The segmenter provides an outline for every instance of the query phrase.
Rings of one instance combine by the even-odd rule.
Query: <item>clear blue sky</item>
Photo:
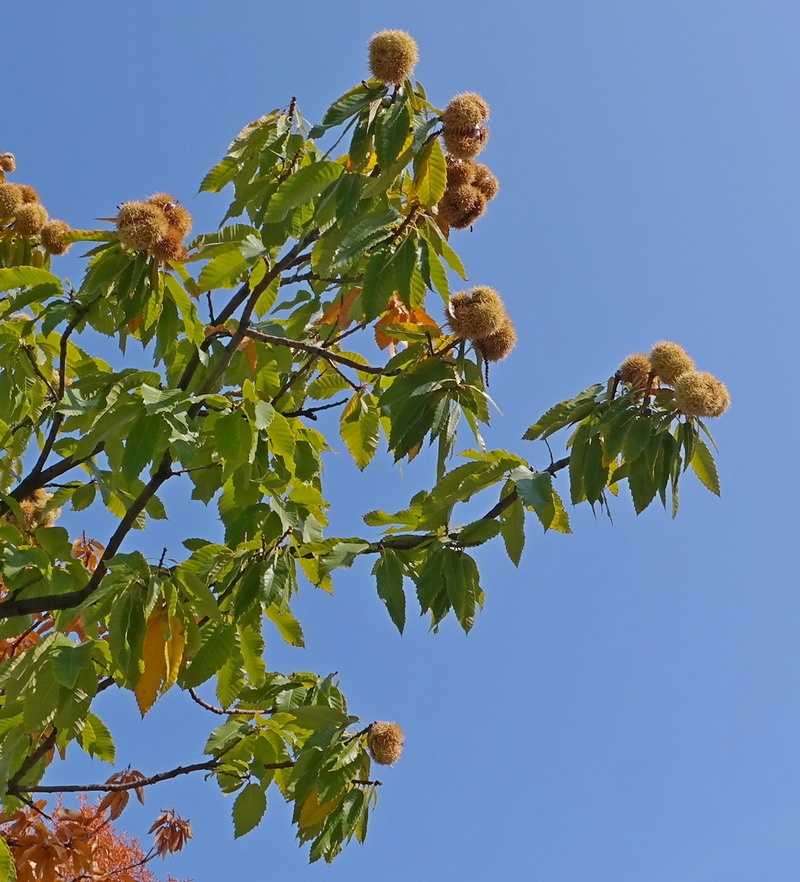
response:
[[[492,371],[492,393],[501,408],[486,439],[545,464],[546,450],[517,439],[545,408],[610,375],[625,356],[660,339],[676,340],[731,388],[733,409],[715,424],[724,494],[719,500],[687,478],[677,522],[656,507],[635,519],[625,498],[616,505],[614,525],[581,509],[571,513],[575,536],[541,535],[534,525],[518,572],[497,548],[481,555],[487,606],[468,638],[450,624],[437,637],[413,617],[404,638],[395,633],[363,565],[339,576],[334,598],[308,588],[297,605],[309,648],[295,651],[270,640],[266,661],[277,669],[338,670],[353,713],[403,724],[407,751],[385,780],[366,846],[351,846],[331,869],[306,865],[277,792],[262,826],[234,843],[229,801],[200,779],[160,785],[123,818],[131,832],[144,834],[160,808],[172,805],[193,823],[196,840],[164,869],[196,880],[281,878],[409,880],[539,880],[549,882],[795,882],[800,876],[800,589],[796,509],[799,492],[796,395],[800,217],[800,6],[795,2],[731,0],[563,0],[557,3],[278,3],[198,0],[57,3],[28,0],[2,9],[3,83],[0,93],[0,149],[18,155],[18,181],[36,185],[52,215],[87,228],[121,202],[167,189],[191,207],[199,229],[215,228],[224,200],[194,195],[201,179],[244,123],[296,97],[310,120],[366,73],[365,46],[372,32],[387,27],[408,29],[420,43],[419,79],[441,107],[459,90],[480,91],[492,105],[492,136],[484,155],[503,188],[473,233],[453,233],[473,281],[502,291],[522,337],[514,355]],[[209,725],[203,711],[180,697],[153,711],[142,729],[131,695],[105,695],[99,709],[116,726],[119,759],[149,773],[198,760]],[[399,470],[373,464],[362,477],[341,458],[328,466],[336,535],[356,531],[361,510],[398,505],[434,478],[423,461]],[[144,540],[146,553],[179,550],[178,529],[189,516],[173,500],[173,526]],[[79,759],[50,774],[52,782],[104,780],[111,770]],[[214,535],[213,510],[195,521],[198,535]],[[81,264],[70,256],[60,266],[77,280]]]

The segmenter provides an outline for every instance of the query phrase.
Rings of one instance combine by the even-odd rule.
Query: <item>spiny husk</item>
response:
[[[7,515],[7,520],[19,529],[22,533],[30,534],[40,527],[51,526],[61,514],[61,508],[56,508],[45,512],[48,503],[53,495],[42,488],[38,488],[29,496],[20,502],[23,518],[21,522],[12,514]]]
[[[178,232],[183,239],[191,230],[192,226],[192,217],[188,210],[179,204],[180,203],[169,194],[165,193],[157,193],[147,198],[147,203],[157,205],[163,210],[170,228]]]
[[[478,93],[466,92],[454,96],[448,104],[441,118],[445,126],[455,129],[470,129],[481,125],[489,118],[490,110],[488,103]]]
[[[167,233],[153,248],[153,253],[159,260],[166,261],[185,261],[188,257],[188,252],[183,243],[183,237],[177,229],[170,229]]]
[[[419,56],[417,43],[407,32],[399,30],[385,30],[373,36],[369,44],[369,66],[373,76],[385,83],[400,84],[411,76]]]
[[[474,175],[471,183],[485,196],[487,200],[492,200],[498,194],[500,187],[499,182],[497,178],[485,164],[481,163],[472,163],[474,167]]]
[[[10,153],[0,154],[0,169],[4,172],[13,172],[16,168],[16,160],[14,154]]]
[[[676,343],[667,341],[660,341],[653,345],[650,355],[652,369],[661,381],[672,386],[679,376],[694,369],[694,362],[683,347]]]
[[[489,131],[486,126],[480,125],[468,128],[458,128],[445,124],[442,130],[442,135],[447,152],[452,156],[459,159],[469,159],[475,157],[484,149],[489,136]]]
[[[25,184],[18,184],[22,197],[24,203],[39,203],[41,200],[38,191],[33,186]]]
[[[37,202],[31,202],[24,204],[18,208],[15,215],[14,229],[20,236],[29,237],[38,235],[48,221],[48,215],[44,206]]]
[[[0,221],[4,221],[9,220],[15,216],[16,212],[23,204],[22,193],[18,184],[10,183],[0,183]]]
[[[67,222],[60,220],[52,220],[45,224],[40,233],[40,239],[42,247],[51,255],[59,256],[64,254],[69,248],[71,243],[64,243],[64,235],[72,230]]]
[[[448,322],[453,333],[464,339],[480,340],[497,333],[509,318],[502,300],[497,291],[486,286],[477,286],[468,291],[458,292],[452,295],[448,307]]]
[[[475,341],[475,346],[481,353],[486,361],[494,362],[505,359],[513,349],[517,341],[518,337],[510,317],[506,316],[505,320],[498,331],[484,338]]]
[[[447,170],[447,189],[455,188],[473,183],[476,172],[476,163],[471,160],[457,160],[450,156],[446,156]]]
[[[462,229],[469,227],[485,212],[488,202],[499,191],[499,184],[487,166],[469,159],[459,161],[448,155],[447,160],[447,189],[437,206],[439,220],[451,228]]]
[[[675,398],[677,407],[680,412],[688,416],[701,417],[718,417],[730,407],[730,395],[725,384],[708,372],[696,371],[688,371],[677,378],[675,385]]]
[[[619,379],[628,386],[645,389],[649,380],[652,368],[649,357],[642,353],[634,353],[629,356],[623,361],[618,370]]]
[[[382,765],[393,765],[401,756],[404,745],[404,736],[401,728],[397,723],[391,722],[379,721],[372,724],[367,736],[367,747],[374,761]]]
[[[472,225],[485,211],[487,203],[485,196],[474,186],[467,184],[447,190],[437,206],[439,220],[448,226],[457,229],[463,229]]]
[[[131,201],[123,204],[120,208],[116,222],[121,243],[135,251],[144,251],[152,249],[160,240],[164,238],[169,230],[169,226],[165,213],[158,205],[137,201]]]

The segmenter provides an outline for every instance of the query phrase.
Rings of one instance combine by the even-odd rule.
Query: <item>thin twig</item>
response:
[[[53,820],[52,816],[45,812],[31,800],[24,796],[20,795],[17,797],[32,810],[39,814],[39,815],[52,822]]]
[[[333,408],[347,403],[348,399],[345,398],[328,404],[309,408],[286,412],[282,412],[283,417],[298,417],[302,416],[307,417],[313,420],[317,420],[316,413],[318,412]]]
[[[51,395],[55,398],[57,395],[57,391],[48,378],[46,378],[36,362],[30,347],[24,344],[19,348],[21,348],[36,374],[46,385]]]
[[[368,733],[371,729],[375,722],[371,723],[361,730],[349,736],[343,740],[343,744],[349,744],[354,740]]]
[[[359,331],[364,329],[369,323],[368,321],[364,320],[348,330],[345,331],[339,335],[328,340],[324,345],[326,348],[330,346],[338,343],[342,340]]]
[[[280,286],[303,282],[315,282],[313,281],[323,282],[330,285],[350,284],[359,282],[363,279],[360,277],[337,277],[335,278],[321,277],[311,271],[306,273],[296,274],[290,277],[282,278],[280,282]]]
[[[220,715],[270,715],[276,713],[276,708],[250,710],[238,708],[231,708],[225,709],[214,706],[206,702],[198,695],[194,689],[190,688],[188,691],[193,700],[205,709],[213,713]]]
[[[271,400],[271,406],[276,407],[278,401],[280,401],[290,388],[302,379],[314,365],[317,361],[316,357],[312,356],[306,360],[304,364],[288,377]]]
[[[210,468],[221,467],[222,463],[216,462],[191,467],[187,467],[182,469],[173,469],[171,473],[174,477],[180,475]]]
[[[354,391],[358,392],[361,388],[359,385],[355,383],[342,371],[339,368],[335,363],[329,362],[330,367],[346,382],[347,382]]]

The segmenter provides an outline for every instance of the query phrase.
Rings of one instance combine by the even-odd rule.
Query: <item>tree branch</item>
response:
[[[88,455],[77,460],[70,457],[66,457],[37,473],[33,470],[27,475],[9,495],[19,502],[26,498],[35,490],[46,485],[54,479],[94,457],[104,448],[102,442]],[[9,512],[10,508],[5,502],[0,502],[0,518]]]
[[[18,770],[9,780],[7,787],[9,793],[15,792],[20,782],[24,777],[48,751],[54,747],[57,736],[57,730],[53,729],[50,733],[25,759]]]
[[[41,785],[17,788],[13,793],[55,793],[78,792],[120,792],[151,785],[183,775],[199,771],[213,771],[222,763],[220,759],[215,758],[204,762],[180,767],[145,778],[140,778],[127,782],[119,782],[99,784],[77,785]],[[292,768],[295,764],[294,760],[265,764],[265,768],[273,769]]]
[[[400,371],[387,371],[386,369],[363,364],[340,354],[334,353],[320,346],[287,338],[267,334],[250,329],[245,329],[243,336],[249,337],[258,341],[303,351],[312,354],[329,361],[339,363],[368,374],[390,376],[400,373]]]

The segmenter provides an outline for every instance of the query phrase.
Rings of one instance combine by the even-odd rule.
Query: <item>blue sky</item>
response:
[[[369,35],[385,27],[407,29],[420,43],[419,78],[439,107],[458,91],[477,90],[492,104],[491,139],[483,157],[501,181],[502,191],[474,231],[452,234],[473,282],[501,290],[522,338],[512,357],[493,368],[491,392],[500,407],[486,441],[546,464],[547,450],[518,438],[546,407],[608,377],[624,357],[661,339],[676,340],[730,388],[734,406],[715,426],[724,495],[718,500],[687,478],[677,522],[655,507],[637,519],[623,497],[614,508],[614,525],[582,508],[571,512],[574,536],[542,535],[533,523],[519,571],[495,547],[480,555],[487,606],[468,638],[449,623],[437,637],[413,617],[402,639],[393,629],[363,565],[340,575],[334,598],[308,589],[297,604],[309,649],[300,651],[269,641],[266,662],[275,669],[338,671],[353,713],[402,723],[408,738],[403,759],[387,773],[365,847],[351,846],[331,869],[306,865],[277,792],[262,826],[234,843],[229,802],[199,778],[160,785],[123,818],[131,832],[144,834],[160,808],[171,804],[194,825],[196,840],[166,867],[175,875],[204,880],[288,875],[324,879],[536,879],[545,882],[784,882],[800,877],[800,593],[795,509],[798,496],[796,371],[800,231],[799,8],[795,2],[724,0],[530,3],[306,4],[300,7],[243,0],[56,4],[32,0],[2,9],[4,75],[0,101],[0,149],[18,155],[18,181],[36,185],[52,215],[89,228],[123,201],[167,189],[189,206],[198,230],[215,228],[225,201],[195,191],[241,126],[297,95],[303,115],[317,121],[328,104],[365,75]],[[132,695],[106,695],[99,711],[115,724],[120,760],[148,773],[198,760],[210,725],[202,710],[178,697],[153,711],[141,728]],[[361,511],[398,505],[434,479],[428,462],[397,469],[376,462],[361,477],[342,455],[327,465],[335,535],[357,531]],[[172,500],[173,524],[142,542],[156,557],[165,544],[178,555],[180,529],[191,516],[198,535],[214,536],[213,513],[185,513],[180,493]],[[104,780],[110,770],[76,758],[51,773],[51,781]],[[75,280],[82,264],[70,254],[59,266]],[[101,528],[73,516],[69,528]]]

